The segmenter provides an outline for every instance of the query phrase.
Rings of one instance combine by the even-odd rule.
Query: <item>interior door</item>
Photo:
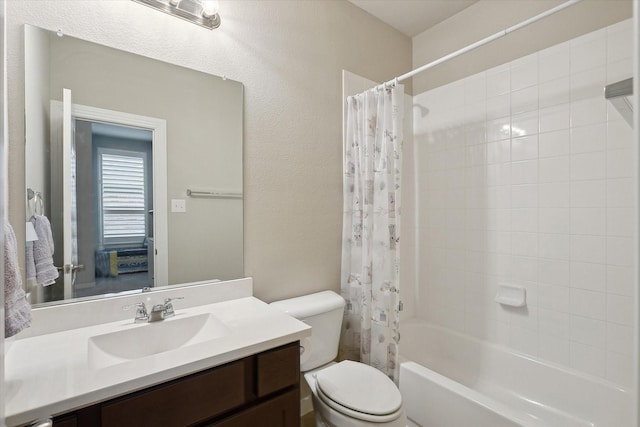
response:
[[[73,286],[77,269],[84,268],[78,261],[77,238],[77,214],[76,191],[76,153],[72,113],[72,94],[70,89],[63,89],[62,138],[63,190],[62,194],[63,208],[63,254],[64,294],[65,299],[73,298]]]

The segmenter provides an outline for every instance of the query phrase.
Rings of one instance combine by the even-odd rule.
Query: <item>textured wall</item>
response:
[[[240,81],[245,85],[244,149],[245,233],[245,275],[254,277],[255,294],[267,301],[324,289],[339,289],[342,188],[341,159],[341,69],[347,69],[376,81],[387,80],[411,69],[411,40],[345,1],[221,1],[222,26],[218,30],[210,31],[127,0],[106,1],[12,1],[7,4],[9,102],[10,212],[12,221],[22,222],[24,217],[24,171],[20,165],[24,164],[23,119],[23,24],[28,23],[48,29],[59,29],[73,36]]]

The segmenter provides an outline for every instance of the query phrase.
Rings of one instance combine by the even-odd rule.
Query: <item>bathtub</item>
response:
[[[437,427],[622,427],[632,425],[633,400],[631,391],[604,380],[556,365],[540,361],[501,346],[490,344],[462,334],[417,320],[408,320],[401,324],[401,359],[399,384],[410,426]]]

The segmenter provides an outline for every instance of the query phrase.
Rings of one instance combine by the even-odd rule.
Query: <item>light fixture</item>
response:
[[[219,27],[221,22],[220,16],[218,12],[219,8],[219,4],[218,0],[132,0],[132,1],[146,5],[169,14],[186,20],[209,29],[214,29]]]

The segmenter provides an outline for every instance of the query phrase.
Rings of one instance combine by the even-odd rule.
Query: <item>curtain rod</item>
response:
[[[471,44],[454,52],[397,77],[380,85],[375,88],[381,88],[392,87],[400,82],[449,60],[475,49],[505,36],[510,33],[520,29],[558,12],[576,4],[582,0],[570,0],[517,24],[500,31],[481,40]]]

